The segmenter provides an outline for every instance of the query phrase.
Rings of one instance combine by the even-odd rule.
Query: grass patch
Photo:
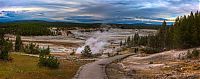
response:
[[[70,79],[74,76],[76,72],[79,68],[82,65],[86,63],[87,62],[73,62],[65,60],[58,60],[60,61],[60,65],[59,69],[50,69],[46,67],[40,67],[38,66],[38,62],[39,58],[35,57],[24,56],[16,54],[11,54],[11,56],[13,59],[13,61],[9,62],[0,61],[0,79]]]

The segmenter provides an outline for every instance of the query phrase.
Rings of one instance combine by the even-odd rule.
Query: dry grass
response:
[[[64,60],[60,60],[60,64],[61,62],[59,69],[51,69],[44,67],[40,67],[37,65],[38,61],[38,58],[35,57],[23,56],[15,54],[11,54],[11,57],[15,59],[14,60],[9,62],[0,61],[0,79],[70,79],[74,76],[76,72],[79,68],[82,65],[86,63],[87,62],[73,62]]]

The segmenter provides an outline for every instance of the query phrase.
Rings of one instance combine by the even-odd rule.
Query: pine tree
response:
[[[121,40],[120,43],[120,47],[123,46],[123,42]]]
[[[138,46],[139,44],[139,39],[140,37],[138,33],[135,33],[134,38],[134,46]]]
[[[127,46],[130,47],[131,45],[131,40],[130,36],[128,36],[127,41]]]
[[[190,15],[191,15],[191,20],[192,20],[191,24],[194,25],[192,27],[192,31],[191,31],[193,39],[192,37],[192,43],[194,46],[198,46],[200,43],[200,41],[198,41],[200,38],[199,37],[200,31],[199,33],[200,27],[198,24],[199,23],[198,19],[198,15],[196,12],[194,16],[193,14],[192,11]]]
[[[4,60],[8,60],[9,56],[8,54],[9,50],[5,47],[5,49],[4,47],[0,53],[0,59]]]
[[[124,43],[123,45],[126,46],[127,44],[127,40],[125,38]]]
[[[160,49],[164,49],[166,46],[166,30],[167,28],[166,21],[164,20],[160,29],[159,30],[158,35],[157,33],[159,47]]]
[[[16,37],[15,46],[15,51],[19,52],[22,48],[22,43],[21,38],[18,34]]]
[[[86,45],[84,49],[81,53],[83,57],[92,57],[92,52],[89,46],[87,44],[87,47]]]
[[[174,27],[171,27],[173,31],[173,47],[176,48],[180,47],[181,40],[180,39],[181,34],[180,31],[182,30],[179,29],[180,27],[179,28],[180,24],[180,19],[181,18],[177,17],[173,26]]]

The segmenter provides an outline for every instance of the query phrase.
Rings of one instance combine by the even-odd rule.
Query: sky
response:
[[[174,22],[174,19],[178,16],[186,15],[190,13],[191,11],[196,12],[198,9],[200,12],[200,0],[0,0],[0,22],[6,22],[20,20],[35,20],[56,21],[74,22],[83,23],[118,23],[131,24],[138,23],[155,24],[159,24],[165,20],[169,23]]]

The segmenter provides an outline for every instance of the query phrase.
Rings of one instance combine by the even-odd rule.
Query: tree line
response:
[[[25,36],[35,36],[48,35],[52,35],[51,31],[50,31],[49,27],[54,27],[70,29],[74,29],[78,28],[83,29],[88,29],[92,28],[95,29],[102,28],[101,25],[103,24],[99,23],[77,23],[61,22],[51,22],[43,21],[32,20],[28,21],[18,21],[14,22],[0,23],[0,29],[4,28],[7,30],[4,32],[11,34],[17,35],[17,34]],[[159,27],[159,25],[140,24],[106,24],[109,25],[113,28],[130,29],[158,29]]]
[[[13,23],[15,24],[10,24],[2,25],[0,25],[5,27],[3,28],[7,31],[4,31],[8,34],[12,34],[17,35],[17,34],[25,36],[37,36],[48,35],[52,35],[52,33],[48,27],[42,26],[40,24],[32,23],[20,23],[22,24],[15,23],[17,24]]]
[[[195,13],[191,12],[190,15],[186,15],[179,17],[176,18],[174,25],[170,27],[166,27],[166,22],[164,21],[162,26],[159,30],[158,34],[155,37],[159,38],[157,39],[159,44],[158,45],[162,50],[163,48],[170,49],[183,49],[195,47],[200,46],[200,13],[198,11]]]
[[[198,12],[194,12],[196,13],[191,12],[190,15],[185,16],[187,15],[181,16],[176,18],[175,23],[171,26],[167,26],[167,25],[166,21],[163,22],[161,27],[160,27],[158,31],[155,35],[141,36],[137,35],[139,34],[135,34],[135,36],[131,38],[130,35],[124,42],[119,44],[124,45],[128,47],[139,46],[145,46],[147,51],[150,52],[160,52],[165,50],[176,49],[184,49],[191,48],[195,47],[200,46],[200,12],[196,11]]]

